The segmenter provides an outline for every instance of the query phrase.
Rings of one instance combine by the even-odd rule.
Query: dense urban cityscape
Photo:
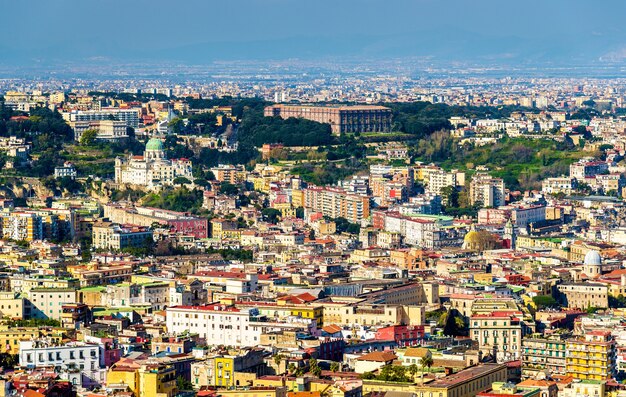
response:
[[[451,44],[452,60],[439,55],[361,56],[340,54],[307,58],[285,43],[293,39],[306,48],[311,37],[277,36],[293,56],[257,59],[225,59],[191,62],[91,56],[79,51],[75,57],[46,58],[47,51],[63,53],[61,47],[27,49],[23,38],[0,34],[0,111],[0,397],[626,397],[626,77],[623,64],[626,52],[610,46],[582,62],[576,43],[550,61],[514,52],[470,58]],[[306,9],[286,1],[243,1],[286,15]],[[374,4],[365,0],[349,13],[338,4],[337,13],[344,18],[366,12]],[[223,47],[264,46],[266,36],[252,42],[224,41]],[[320,39],[320,48],[342,36],[340,30]],[[4,4],[0,27],[12,8],[24,6]],[[211,5],[217,27],[222,5]],[[411,10],[402,0],[393,0],[399,10]],[[192,38],[198,19],[185,26]],[[189,38],[192,57],[200,44]],[[154,41],[168,41],[155,30]],[[485,39],[474,50],[494,44]],[[108,48],[94,38],[93,48]],[[94,22],[106,18],[93,12]]]

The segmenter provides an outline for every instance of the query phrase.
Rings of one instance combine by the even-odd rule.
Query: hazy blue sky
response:
[[[488,61],[512,60],[519,61],[582,62],[589,59],[626,59],[626,0],[585,1],[573,0],[224,0],[53,0],[34,0],[24,1],[0,0],[0,63],[22,63],[32,61],[77,61],[97,57],[123,61],[146,60],[177,60],[198,63],[221,59],[253,59],[314,58],[345,56],[370,58],[428,56],[446,60],[474,59]]]

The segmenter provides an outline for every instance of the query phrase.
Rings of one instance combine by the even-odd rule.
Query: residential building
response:
[[[412,386],[407,389],[399,389],[397,384],[393,382],[384,382],[363,380],[363,393],[395,391],[401,391],[414,393],[418,396],[425,395],[423,396],[454,397],[473,397],[480,392],[490,389],[493,382],[505,382],[508,378],[508,371],[506,365],[500,364],[481,364],[441,377],[429,382]]]
[[[185,235],[190,235],[199,238],[207,238],[209,234],[208,219],[193,216],[189,213],[185,212],[180,212],[151,207],[131,206],[111,202],[104,205],[104,217],[112,222],[125,225],[127,224],[148,227],[157,223],[169,227],[171,231]]]
[[[616,343],[610,331],[597,330],[588,332],[583,336],[574,338],[567,340],[566,351],[566,374],[577,379],[588,380],[608,380],[614,378],[616,374]]]
[[[70,124],[74,131],[74,138],[76,141],[80,141],[85,131],[94,130],[97,132],[95,139],[100,141],[117,142],[128,139],[129,137],[127,129],[128,129],[129,125],[126,121],[110,120],[101,120],[97,121],[77,121]]]
[[[71,342],[64,345],[54,345],[42,340],[36,340],[32,341],[21,341],[20,345],[19,360],[20,366],[27,368],[40,367],[55,367],[70,380],[73,384],[87,388],[97,387],[103,385],[106,378],[106,370],[101,368],[102,363],[101,360],[100,347],[96,344],[90,344],[78,342]]]
[[[55,178],[57,179],[62,178],[66,178],[75,179],[77,176],[77,172],[75,167],[73,163],[69,162],[64,162],[63,166],[59,166],[55,167],[54,172]]]
[[[475,175],[474,175],[470,183],[470,189],[469,193],[470,197],[470,204],[473,205],[479,204],[483,207],[498,207],[505,204],[504,197],[504,181],[500,178],[494,178],[487,174],[480,173]]]
[[[587,283],[565,283],[557,285],[558,299],[563,305],[569,308],[573,308],[586,309],[591,307],[604,308],[608,308],[608,288],[606,285],[598,283]]]
[[[485,355],[490,354],[494,355],[499,362],[518,360],[522,358],[522,340],[523,334],[521,312],[495,311],[489,314],[475,314],[470,317],[470,337],[478,343],[479,348]]]
[[[76,288],[32,288],[28,293],[28,299],[29,303],[27,306],[30,310],[29,318],[42,319],[52,319],[61,321],[63,316],[63,306],[67,304],[72,304],[76,302]]]
[[[553,194],[562,193],[566,195],[569,195],[578,188],[578,180],[572,177],[552,177],[543,179],[542,184],[542,192],[548,194]]]
[[[577,162],[570,165],[570,177],[575,178],[579,181],[584,181],[588,177],[594,177],[599,174],[608,173],[608,163],[601,161],[589,161],[583,160],[578,162]]]
[[[0,216],[2,220],[2,238],[5,239],[19,241],[30,241],[43,239],[43,221],[40,215],[30,212],[24,212],[14,211],[7,213],[1,213]]]
[[[0,352],[11,354],[20,354],[20,341],[26,341],[35,340],[39,338],[44,338],[54,344],[59,344],[65,336],[65,330],[49,327],[13,327],[3,326],[0,330]]]
[[[85,121],[91,121],[114,120],[125,122],[130,127],[137,128],[139,125],[139,113],[140,109],[104,108],[100,110],[82,110],[62,113],[63,118],[69,123]]]
[[[92,237],[93,247],[96,248],[119,250],[130,247],[143,247],[152,242],[153,236],[153,232],[148,227],[142,226],[136,226],[128,225],[124,226],[110,222],[98,222],[93,225]]]
[[[235,184],[239,182],[243,179],[244,171],[243,166],[240,166],[219,164],[217,167],[210,168],[210,170],[213,174],[215,176],[215,180],[228,183]]]
[[[553,335],[543,336],[540,334],[534,334],[522,339],[522,376],[526,378],[534,378],[538,375],[544,373],[562,375],[566,375],[566,343],[564,334],[554,333]]]
[[[370,214],[370,204],[369,197],[348,193],[344,189],[325,187],[311,187],[304,190],[304,208],[311,212],[319,212],[326,216],[333,218],[337,218],[342,217],[353,223],[359,223],[364,219],[368,218]]]
[[[176,371],[173,365],[157,363],[147,363],[139,365],[131,361],[120,360],[109,368],[107,375],[107,389],[125,392],[129,390],[137,397],[150,397],[155,396],[174,397],[177,391],[176,384]]]

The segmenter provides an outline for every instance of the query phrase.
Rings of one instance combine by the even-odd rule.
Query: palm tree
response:
[[[423,369],[424,367],[428,368],[428,372],[430,372],[430,367],[434,366],[433,365],[433,358],[429,356],[425,356],[420,359],[420,365],[422,368]],[[422,371],[422,376],[424,375]]]
[[[411,377],[413,381],[415,380],[415,376],[419,369],[417,365],[414,363],[415,364],[411,364],[408,368],[408,371],[411,376]]]
[[[280,372],[280,367],[282,362],[284,358],[284,356],[280,354],[276,354],[273,359],[275,364],[276,364],[277,370],[277,372]]]
[[[339,372],[341,367],[340,368],[340,364],[337,362],[332,362],[330,365],[330,371],[335,372]]]

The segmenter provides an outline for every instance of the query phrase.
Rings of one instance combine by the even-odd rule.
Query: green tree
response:
[[[267,222],[274,224],[278,223],[280,219],[281,213],[279,210],[272,208],[266,208],[261,211],[262,219]]]
[[[237,186],[227,182],[223,182],[220,186],[220,193],[227,195],[236,195],[240,192]]]
[[[540,296],[536,296],[532,298],[533,301],[539,310],[540,309],[551,307],[556,307],[558,306],[558,302],[551,296],[547,295],[542,295]]]
[[[337,362],[332,362],[330,365],[330,371],[335,372],[339,372],[341,368],[340,364]]]
[[[422,368],[426,367],[430,373],[430,369],[434,363],[434,362],[431,356],[426,355],[420,359],[420,365]]]
[[[310,358],[309,361],[309,372],[315,376],[318,377],[321,375],[321,367],[319,367],[317,360],[314,358]]]
[[[459,192],[455,186],[445,186],[441,191],[441,196],[443,200],[446,207],[459,208]]]
[[[11,370],[19,364],[19,355],[15,354],[16,355],[5,353],[0,353],[0,367],[2,367],[5,371],[7,370]]]
[[[181,185],[191,184],[191,181],[188,179],[184,177],[179,177],[181,176],[177,177],[173,180],[173,184],[177,185]]]
[[[96,129],[86,129],[88,130],[84,131],[80,138],[80,139],[79,143],[83,146],[90,146],[94,144],[96,140],[98,134],[98,130]]]
[[[420,366],[422,369],[422,385],[424,382],[424,367],[428,368],[428,372],[430,372],[430,368],[433,364],[433,359],[429,356],[425,356],[420,359]]]
[[[623,296],[625,295],[620,294],[616,297],[609,295],[608,300],[610,309],[611,308],[622,308],[626,307],[626,297]]]
[[[168,124],[169,129],[171,130],[173,134],[181,134],[183,130],[184,126],[184,122],[181,118],[177,117],[174,117]]]
[[[465,325],[465,321],[462,315],[455,309],[450,309],[445,316],[444,335],[453,336],[467,336],[467,329]]]
[[[176,384],[178,391],[189,391],[193,390],[193,384],[182,376],[178,376],[176,379]]]

